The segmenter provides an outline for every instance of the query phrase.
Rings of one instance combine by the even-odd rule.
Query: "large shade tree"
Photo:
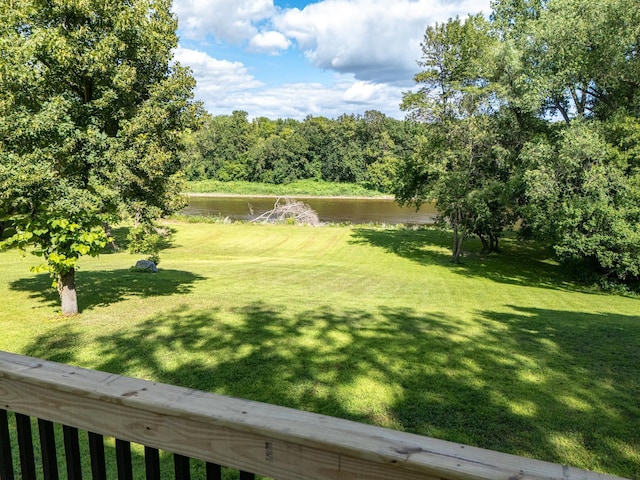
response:
[[[560,260],[601,274],[604,279],[635,280],[640,279],[640,136],[640,11],[636,0],[495,0],[492,24],[501,33],[503,51],[509,53],[501,81],[510,105],[536,113],[550,125],[525,144],[519,156],[522,170],[523,204],[521,210],[524,232],[552,245]]]
[[[70,315],[78,312],[75,288],[75,273],[80,255],[96,255],[108,240],[102,225],[128,214],[140,224],[149,224],[160,215],[170,212],[178,206],[181,135],[197,121],[199,107],[192,102],[193,79],[188,70],[172,61],[172,51],[177,45],[176,20],[170,10],[171,0],[7,0],[0,3],[0,211],[13,236],[7,241],[24,247],[31,244],[35,254],[42,256],[60,294],[63,314]]]
[[[427,125],[420,148],[403,162],[396,195],[401,202],[418,204],[423,201],[433,200],[454,231],[454,259],[464,236],[471,233],[490,238],[520,215],[521,233],[551,245],[560,260],[598,274],[603,278],[635,282],[640,278],[640,80],[640,11],[637,0],[493,0],[490,22],[477,15],[427,27],[420,65],[425,69],[415,77],[420,89],[405,95],[403,105],[412,117]]]
[[[409,118],[427,125],[414,153],[407,157],[400,167],[395,198],[401,203],[419,206],[424,202],[434,202],[443,221],[451,227],[454,233],[452,260],[457,261],[462,252],[463,240],[470,235],[478,235],[488,251],[496,250],[502,230],[512,219],[508,204],[508,181],[510,177],[509,155],[500,145],[498,139],[499,111],[500,103],[492,79],[497,68],[497,41],[490,33],[489,24],[481,14],[464,19],[456,18],[427,28],[422,46],[422,57],[418,63],[425,69],[414,77],[420,88],[405,94],[401,107],[409,113]]]

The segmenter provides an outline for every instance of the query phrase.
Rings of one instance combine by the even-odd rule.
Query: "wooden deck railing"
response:
[[[219,478],[219,465],[283,480],[304,479],[360,479],[381,480],[404,479],[491,479],[516,480],[533,479],[592,480],[617,478],[584,470],[506,454],[291,409],[75,367],[0,351],[0,411],[0,453],[0,480],[11,480],[18,463],[11,456],[6,410],[15,413],[22,479],[36,478],[30,417],[38,418],[42,472],[37,478],[58,479],[52,422],[63,425],[67,475],[69,479],[81,478],[77,428],[91,433],[88,437],[93,479],[105,478],[103,436],[115,438],[119,478],[131,478],[131,457],[129,441],[145,446],[146,478],[159,478],[158,449],[175,454],[175,478],[189,478],[189,457],[207,462],[207,478]],[[252,478],[251,474],[242,473],[241,479]]]

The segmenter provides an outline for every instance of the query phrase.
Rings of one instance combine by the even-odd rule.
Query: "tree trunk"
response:
[[[453,247],[452,262],[458,263],[460,257],[462,253],[462,246],[464,239],[464,232],[460,229],[458,225],[454,225],[454,236]]]
[[[490,251],[491,253],[495,253],[499,252],[499,237],[494,235],[491,235],[491,242]]]
[[[102,226],[105,233],[107,237],[112,238],[112,230],[110,225],[106,222],[102,222]],[[119,247],[115,241],[115,239],[110,242],[110,245],[114,252],[115,252],[119,251]]]
[[[464,240],[465,232],[465,228],[462,223],[463,217],[460,207],[455,210],[454,216],[450,219],[454,232],[452,262],[457,263],[462,253],[462,245]]]
[[[65,316],[71,316],[77,314],[78,312],[77,298],[75,286],[75,270],[73,268],[68,272],[58,276],[58,291],[60,296],[62,313]]]
[[[483,235],[478,234],[478,236],[481,242],[482,246],[482,253],[490,253],[491,251],[491,245]],[[488,237],[491,238],[491,236]]]

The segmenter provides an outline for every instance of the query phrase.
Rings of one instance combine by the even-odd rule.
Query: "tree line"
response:
[[[202,127],[187,138],[187,148],[183,155],[184,172],[189,180],[215,179],[222,181],[240,180],[245,181],[284,184],[303,179],[315,179],[327,181],[359,183],[371,189],[390,193],[398,162],[412,151],[418,125],[389,117],[378,111],[372,110],[360,115],[343,115],[335,119],[318,116],[309,116],[302,121],[291,119],[271,119],[260,117],[250,121],[246,111],[235,111],[230,115],[207,116]]]

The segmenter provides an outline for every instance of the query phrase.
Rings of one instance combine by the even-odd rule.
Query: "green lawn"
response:
[[[47,276],[29,273],[29,266],[38,260],[12,251],[0,253],[0,293],[3,299],[0,349],[98,369],[297,408],[633,478],[640,475],[640,299],[598,293],[575,285],[544,252],[532,245],[505,239],[502,255],[478,255],[479,245],[470,242],[461,266],[449,264],[449,235],[432,230],[397,230],[366,227],[303,227],[280,225],[172,223],[173,241],[162,251],[158,274],[130,273],[136,257],[125,252],[84,260],[77,277],[81,315],[68,320],[57,316],[57,299]]]

